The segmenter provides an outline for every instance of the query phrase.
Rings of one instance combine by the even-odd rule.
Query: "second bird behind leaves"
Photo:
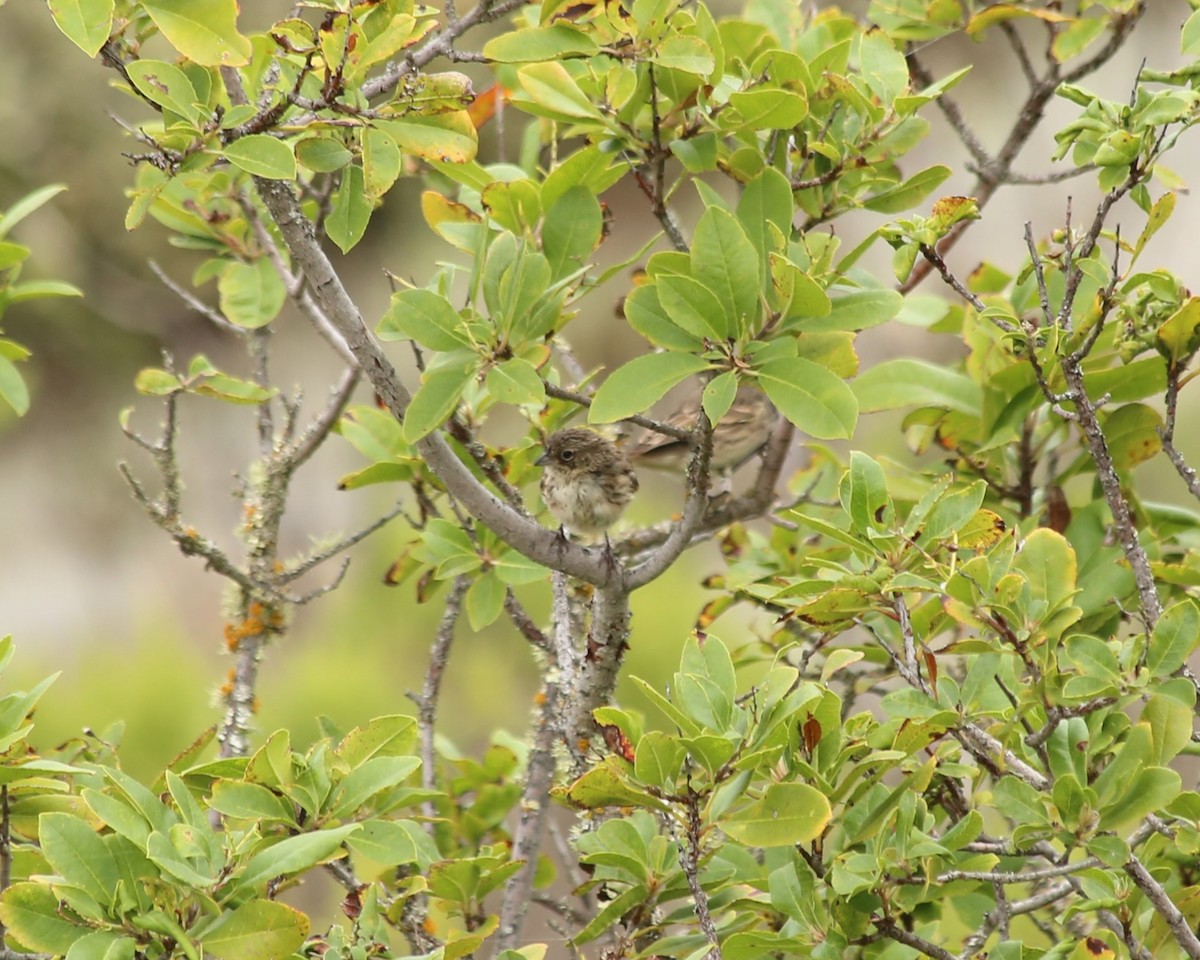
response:
[[[546,439],[544,452],[534,463],[544,468],[540,486],[542,497],[549,511],[565,530],[585,539],[598,540],[620,516],[639,488],[638,479],[623,453],[612,443],[594,431],[583,428],[568,428],[553,433]]]
[[[771,435],[778,416],[776,409],[768,398],[754,386],[741,385],[730,408],[713,429],[710,471],[714,474],[735,470],[765,446]],[[693,452],[693,448],[682,440],[648,430],[624,448],[628,457],[640,465],[666,470],[683,471]],[[690,431],[695,425],[701,404],[697,399],[680,407],[665,419],[666,424]]]

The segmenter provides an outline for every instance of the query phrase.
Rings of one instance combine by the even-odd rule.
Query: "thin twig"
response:
[[[709,906],[708,897],[700,881],[700,862],[702,851],[702,833],[703,827],[699,807],[699,796],[689,788],[685,812],[685,827],[684,842],[679,846],[678,859],[691,893],[693,909],[701,931],[710,946],[704,956],[706,960],[720,960],[722,954],[718,935]]]
[[[456,625],[461,614],[463,600],[471,582],[470,576],[462,575],[454,580],[445,601],[445,607],[432,644],[421,695],[410,697],[417,703],[422,769],[422,786],[428,792],[436,789],[435,725],[442,678],[446,668]],[[426,828],[433,835],[436,811],[431,800],[426,800],[424,806],[427,819]]]
[[[1161,885],[1135,856],[1131,856],[1124,867],[1125,871],[1150,902],[1167,926],[1175,940],[1186,955],[1194,960],[1200,960],[1200,942],[1189,921],[1181,912]]]

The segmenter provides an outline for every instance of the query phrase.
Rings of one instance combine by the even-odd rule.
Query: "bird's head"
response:
[[[543,454],[535,461],[536,465],[571,472],[590,472],[606,468],[618,454],[610,442],[594,431],[583,428],[568,428],[553,433],[546,440]]]

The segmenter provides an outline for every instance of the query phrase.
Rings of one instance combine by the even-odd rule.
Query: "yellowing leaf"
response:
[[[1043,9],[1032,9],[1001,3],[987,8],[970,19],[965,28],[965,32],[974,39],[979,39],[980,34],[988,28],[1004,21],[1016,18],[1036,18],[1052,23],[1069,22],[1072,18],[1063,14]]]
[[[720,824],[723,831],[736,840],[749,846],[760,847],[778,847],[810,842],[820,835],[833,817],[828,799],[817,789],[807,784],[787,782],[770,784],[761,799]]]
[[[251,52],[251,42],[237,30],[238,7],[236,0],[144,0],[142,5],[162,34],[184,57],[204,66],[240,66],[248,63]]]
[[[114,0],[49,0],[50,13],[59,29],[74,43],[90,57],[94,57],[107,39],[111,31],[114,5]]]
[[[455,111],[431,116],[407,116],[401,119],[375,121],[375,126],[385,131],[395,141],[402,151],[430,160],[452,163],[465,163],[475,158],[478,145],[478,135],[466,111]]]

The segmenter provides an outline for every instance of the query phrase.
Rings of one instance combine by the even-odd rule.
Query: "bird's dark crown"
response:
[[[554,465],[573,470],[579,469],[586,470],[607,464],[617,454],[610,442],[594,431],[584,428],[569,428],[555,432],[545,441],[545,453],[536,461],[543,465]]]

